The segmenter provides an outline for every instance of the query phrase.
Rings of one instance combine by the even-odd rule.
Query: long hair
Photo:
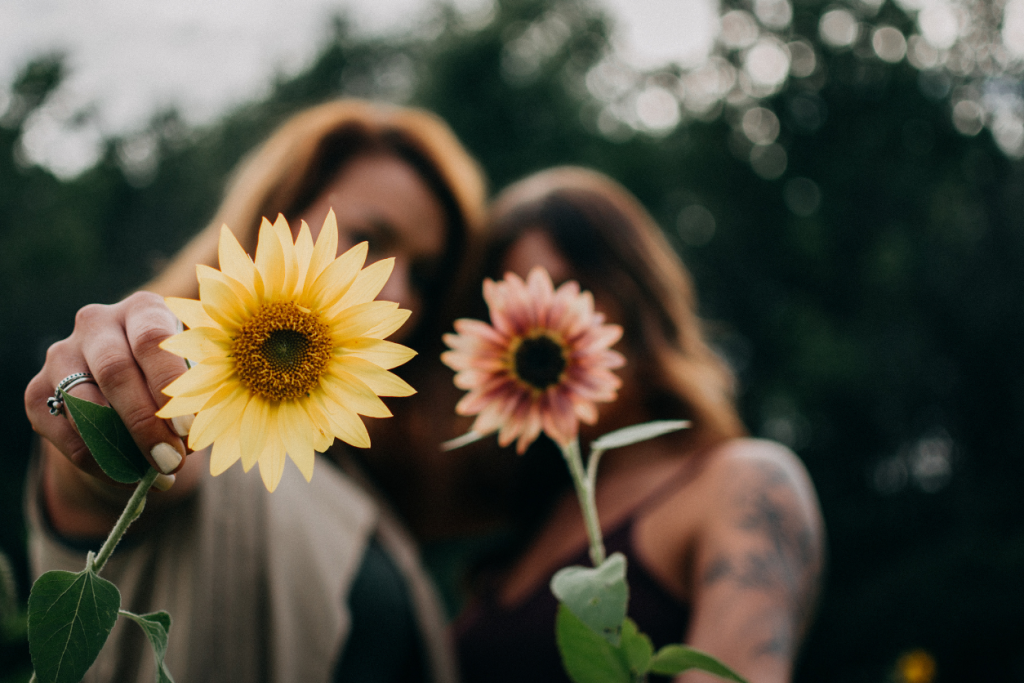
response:
[[[724,362],[713,352],[704,337],[696,310],[697,302],[691,277],[653,219],[629,191],[604,175],[583,168],[561,167],[537,173],[509,187],[496,200],[492,209],[484,268],[493,276],[499,276],[500,263],[508,250],[525,231],[539,230],[549,236],[570,265],[583,288],[597,290],[613,298],[623,315],[624,341],[630,363],[634,366],[645,407],[652,419],[687,417],[694,423],[687,437],[694,446],[707,447],[745,433],[734,404],[734,377]]]
[[[313,203],[326,186],[350,161],[362,155],[380,153],[391,154],[410,165],[440,202],[446,217],[446,250],[439,272],[449,275],[462,271],[469,244],[481,228],[486,191],[483,173],[444,122],[426,111],[358,100],[337,100],[309,108],[288,119],[259,147],[242,162],[233,175],[224,198],[212,221],[181,250],[165,270],[145,287],[160,294],[195,298],[199,294],[194,265],[201,264],[216,266],[220,225],[227,224],[250,255],[254,254],[261,217],[273,219],[281,212],[291,222]],[[422,295],[428,307],[446,299],[445,293],[454,282],[452,277],[440,279]],[[431,320],[438,311],[425,311],[420,320]]]

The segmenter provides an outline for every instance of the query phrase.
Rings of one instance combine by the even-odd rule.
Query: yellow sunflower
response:
[[[287,453],[308,481],[312,475],[316,451],[325,451],[336,437],[354,446],[367,448],[371,441],[359,416],[390,417],[391,413],[378,396],[409,396],[415,389],[389,371],[416,355],[410,348],[383,339],[398,329],[411,314],[394,303],[374,300],[391,274],[394,259],[384,259],[363,269],[368,245],[361,243],[337,258],[337,222],[331,211],[314,246],[309,228],[303,221],[296,241],[283,215],[273,225],[265,219],[260,227],[255,262],[248,256],[226,226],[222,227],[219,245],[220,270],[197,265],[201,299],[166,298],[167,305],[189,329],[164,341],[160,347],[191,361],[192,367],[163,391],[172,399],[156,414],[162,418],[197,414],[189,435],[189,447],[196,451],[211,445],[210,470],[216,477],[241,458],[245,472],[258,462],[263,481],[270,492],[279,485]]]

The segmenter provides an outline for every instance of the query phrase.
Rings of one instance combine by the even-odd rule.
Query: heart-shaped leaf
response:
[[[643,423],[616,430],[600,437],[591,443],[591,451],[604,451],[629,445],[647,440],[675,431],[689,427],[691,423],[687,420],[662,420]]]
[[[157,683],[174,683],[172,678],[164,662],[167,646],[169,632],[171,625],[171,617],[167,612],[163,611],[142,615],[138,615],[127,611],[121,610],[119,614],[136,622],[144,631],[152,646],[156,660],[157,676]]]
[[[639,631],[637,625],[627,617],[622,624],[620,648],[631,671],[638,680],[642,680],[648,670],[653,653],[653,644],[647,635]]]
[[[620,650],[610,645],[606,639],[596,633],[573,614],[565,604],[560,604],[556,622],[556,639],[564,667],[570,678],[576,683],[630,683],[632,680],[628,666]]]
[[[729,668],[710,655],[695,649],[680,645],[669,645],[660,649],[651,661],[649,670],[654,673],[673,676],[690,669],[696,669],[711,673],[725,679],[739,683],[747,683],[744,679]]]
[[[130,433],[116,412],[112,408],[100,405],[63,393],[65,405],[83,440],[102,470],[115,481],[128,484],[138,482],[149,469],[149,464],[133,440]]]
[[[618,647],[620,640],[619,630],[626,615],[628,599],[628,588],[625,580],[626,568],[626,558],[620,553],[614,553],[598,567],[592,568],[577,566],[563,568],[553,576],[550,586],[553,593],[582,622],[612,645]]]
[[[32,587],[28,603],[28,633],[31,658],[39,683],[78,683],[98,656],[117,618],[121,594],[113,584],[98,576],[89,568],[77,574],[65,571],[51,571],[42,575]]]

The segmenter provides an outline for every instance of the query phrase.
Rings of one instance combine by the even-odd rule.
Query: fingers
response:
[[[161,390],[186,370],[183,360],[159,348],[160,343],[177,331],[177,321],[158,296],[150,293],[136,293],[116,306],[116,320],[110,321],[110,311],[88,307],[79,312],[75,333],[82,327],[82,352],[102,394],[118,413],[141,450],[156,470],[168,475],[179,469],[185,454],[184,445],[169,423],[155,416],[155,412],[168,400]]]
[[[113,306],[89,305],[79,311],[72,336],[49,347],[44,367],[28,385],[25,395],[26,412],[35,431],[48,440],[79,469],[106,480],[71,422],[64,416],[50,415],[46,402],[62,379],[75,372],[90,372],[97,383],[78,384],[70,392],[77,397],[113,407],[118,413],[142,452],[158,471],[168,475],[180,467],[186,452],[179,434],[188,434],[188,420],[178,420],[174,428],[166,421],[155,417],[155,413],[168,399],[161,390],[187,369],[183,360],[158,348],[161,341],[176,332],[178,324],[159,296],[151,293],[138,293]]]

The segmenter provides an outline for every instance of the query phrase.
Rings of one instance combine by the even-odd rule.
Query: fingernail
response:
[[[174,484],[176,479],[175,475],[160,474],[154,479],[153,486],[161,491],[168,491]]]
[[[195,415],[189,414],[187,415],[178,416],[171,419],[172,426],[178,435],[183,438],[187,436],[195,419]]]
[[[182,456],[174,447],[167,443],[158,443],[151,451],[151,455],[158,469],[164,474],[168,474],[176,469],[182,460]]]

